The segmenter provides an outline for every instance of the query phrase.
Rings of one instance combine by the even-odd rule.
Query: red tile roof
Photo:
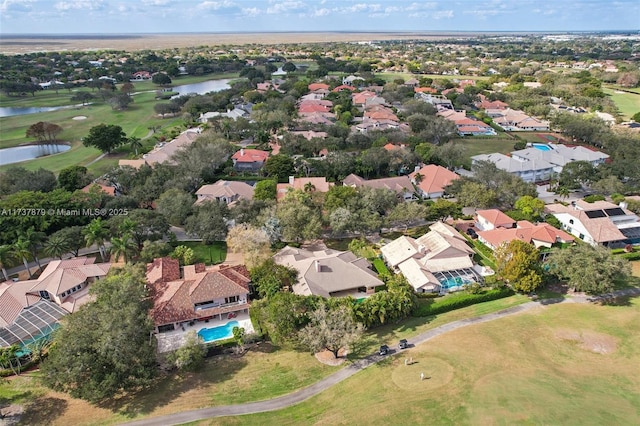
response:
[[[489,209],[485,210],[480,210],[476,211],[476,216],[481,216],[494,226],[495,228],[502,227],[510,228],[517,223],[511,218],[498,209]]]
[[[422,177],[422,181],[416,184],[422,191],[425,195],[440,193],[444,192],[444,188],[450,184],[455,180],[459,178],[457,174],[443,167],[431,164],[423,167],[419,170],[410,174],[409,176],[415,183],[415,176],[419,173]]]
[[[195,310],[195,304],[238,296],[244,296],[248,298],[250,278],[249,272],[244,265],[239,265],[216,270],[212,269],[206,270],[202,264],[185,267],[185,277],[174,279],[169,281],[157,280],[157,274],[153,274],[156,265],[163,265],[172,271],[179,267],[177,260],[168,258],[154,259],[153,263],[147,265],[147,278],[153,300],[152,317],[156,326],[198,319],[233,311],[249,305],[215,306],[204,309]]]
[[[269,156],[269,152],[255,149],[242,149],[233,154],[232,158],[235,162],[244,163],[252,163],[259,162],[264,163]]]

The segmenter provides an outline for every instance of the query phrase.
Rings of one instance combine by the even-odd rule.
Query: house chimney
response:
[[[420,171],[419,170],[422,168],[418,165],[417,164],[414,168],[414,172],[416,173]]]
[[[240,152],[241,156],[244,156],[244,148],[241,148]]]
[[[315,260],[315,268],[317,273],[321,272],[321,266],[319,262],[319,260]]]
[[[293,176],[289,176],[289,183],[292,187],[294,184],[295,177]]]

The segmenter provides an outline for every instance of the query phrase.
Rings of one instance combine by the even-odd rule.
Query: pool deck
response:
[[[156,338],[158,343],[158,353],[163,353],[176,350],[183,345],[187,334],[192,331],[197,332],[204,328],[210,328],[222,326],[232,321],[238,321],[240,327],[244,328],[246,334],[254,333],[254,330],[250,319],[248,313],[239,313],[237,317],[230,319],[225,319],[221,320],[215,319],[211,319],[208,323],[199,321],[190,326],[187,324],[184,325],[184,332],[182,329],[156,334]]]

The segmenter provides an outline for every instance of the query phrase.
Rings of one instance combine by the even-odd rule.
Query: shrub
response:
[[[418,307],[414,312],[414,316],[421,317],[430,316],[473,305],[475,304],[498,299],[510,296],[514,294],[513,290],[505,287],[500,289],[493,289],[477,294],[460,293],[454,294],[435,300],[425,300],[420,302]]]
[[[584,197],[583,200],[588,203],[592,203],[598,201],[604,201],[605,199],[606,198],[602,195],[598,194],[593,194]]]
[[[514,144],[514,150],[522,150],[526,148],[527,144],[527,142],[525,141],[519,141]]]

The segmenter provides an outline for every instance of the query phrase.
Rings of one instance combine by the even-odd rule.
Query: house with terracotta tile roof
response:
[[[254,187],[242,181],[230,181],[220,180],[212,184],[201,186],[195,193],[197,198],[194,204],[201,204],[207,201],[222,201],[231,207],[232,206],[242,199],[249,200],[253,199]]]
[[[430,226],[429,232],[416,239],[406,236],[402,236],[381,247],[381,252],[387,264],[397,273],[402,273],[414,290],[418,292],[445,292],[462,289],[462,285],[474,282],[483,283],[483,274],[490,274],[473,262],[474,251],[467,244],[465,238],[452,227],[442,222],[436,222]]]
[[[322,83],[312,83],[308,85],[308,88],[311,93],[312,92],[319,90],[321,90],[328,91],[330,87],[328,84]]]
[[[174,330],[185,324],[212,319],[248,311],[250,306],[249,299],[249,287],[251,282],[249,273],[244,265],[229,266],[225,267],[218,265],[206,268],[204,264],[188,265],[181,269],[177,260],[167,257],[156,259],[147,265],[147,280],[153,304],[150,314],[153,319],[157,332],[165,332]]]
[[[231,158],[233,162],[234,171],[243,172],[250,172],[255,173],[262,169],[269,156],[269,152],[255,149],[247,149],[243,148],[233,154]]]
[[[331,187],[335,184],[329,181],[328,183],[325,177],[299,177],[289,176],[288,183],[277,183],[277,200],[284,198],[289,190],[304,190],[309,187],[315,192],[328,192]]]
[[[93,190],[99,191],[111,196],[115,196],[116,194],[116,188],[112,186],[105,185],[97,182],[94,182],[87,185],[80,190],[83,192],[88,193],[92,191]]]
[[[528,221],[523,220],[517,222],[515,227],[509,228],[496,228],[489,230],[477,232],[478,240],[489,247],[494,250],[504,244],[507,244],[516,239],[529,244],[533,244],[536,248],[545,247],[549,248],[558,243],[572,243],[576,240],[572,236],[561,230],[559,230],[546,223],[542,223],[534,224]]]
[[[357,299],[361,299],[375,292],[375,288],[384,284],[373,270],[372,266],[366,259],[357,257],[351,251],[340,251],[329,249],[315,251],[287,246],[274,255],[275,263],[293,268],[298,271],[298,282],[292,286],[292,291],[296,294],[308,296],[315,295],[326,297],[340,297],[351,296]]]
[[[419,193],[423,199],[436,199],[442,197],[445,192],[445,187],[449,185],[455,180],[459,178],[457,174],[441,166],[430,164],[416,170],[409,175],[412,182],[417,188]]]
[[[411,201],[419,199],[415,196],[416,191],[408,176],[401,176],[367,180],[355,174],[349,174],[343,181],[343,186],[350,186],[355,188],[360,187],[366,187],[389,190],[395,192],[399,198],[405,201]]]
[[[377,96],[378,95],[374,92],[365,90],[367,91],[357,92],[352,94],[352,102],[355,106],[362,107],[365,105],[367,99],[373,98]]]
[[[511,218],[498,209],[488,209],[486,210],[477,210],[475,216],[475,224],[478,229],[482,231],[486,231],[501,228],[514,228],[516,225],[516,221]]]
[[[331,90],[333,92],[337,92],[345,90],[351,91],[352,92],[356,90],[353,86],[345,85],[340,85]]]
[[[14,282],[6,282],[0,283],[0,346],[9,346],[13,344],[24,345],[29,341],[45,337],[58,326],[58,322],[65,314],[75,312],[82,305],[92,300],[88,292],[90,285],[97,280],[104,278],[111,268],[111,263],[95,263],[95,258],[85,257],[50,261],[37,279]]]
[[[640,218],[632,212],[618,205],[605,201],[599,201],[592,203],[588,203],[583,200],[578,200],[567,206],[560,204],[545,205],[545,213],[554,215],[560,222],[564,231],[592,245],[600,245],[613,248],[623,246],[627,244],[640,244]]]

